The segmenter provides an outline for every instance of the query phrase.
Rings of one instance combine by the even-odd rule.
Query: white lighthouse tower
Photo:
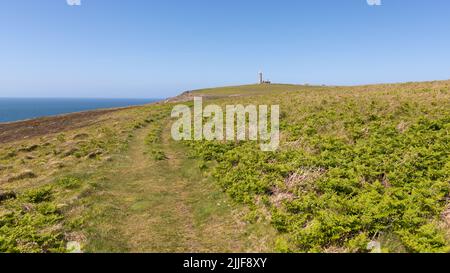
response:
[[[264,80],[263,76],[263,72],[259,72],[259,84],[271,84],[271,81],[267,80]]]

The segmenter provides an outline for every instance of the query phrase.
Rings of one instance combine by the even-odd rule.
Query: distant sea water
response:
[[[61,98],[0,98],[0,123],[7,122],[17,121],[36,118],[40,117],[57,115],[77,112],[97,109],[122,107],[140,105],[146,104],[158,101],[161,99],[83,99]]]

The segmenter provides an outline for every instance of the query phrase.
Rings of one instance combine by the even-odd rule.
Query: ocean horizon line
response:
[[[150,98],[0,98],[0,123],[7,123],[46,117],[89,111],[104,109],[121,108],[143,105],[165,100],[164,99]]]
[[[1,97],[0,95],[0,99],[81,99],[94,100],[98,99],[107,100],[163,100],[168,98],[156,98],[148,97],[150,98],[130,97]]]

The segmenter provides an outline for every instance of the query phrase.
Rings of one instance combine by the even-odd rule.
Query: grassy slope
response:
[[[97,169],[110,164],[113,155],[122,153],[126,151],[130,137],[140,128],[148,123],[148,119],[155,111],[159,111],[157,106],[137,107],[116,112],[100,117],[92,118],[88,126],[76,129],[70,129],[54,133],[3,144],[0,147],[0,205],[0,252],[57,252],[66,250],[65,241],[83,241],[85,237],[83,233],[78,232],[78,228],[84,224],[81,215],[84,207],[80,206],[79,201],[94,192],[98,184],[101,184],[102,178],[97,175]],[[76,124],[78,120],[71,121],[70,117],[63,122]]]
[[[140,129],[130,144],[130,149],[123,160],[118,161],[114,167],[105,169],[105,182],[100,190],[84,201],[90,206],[87,217],[88,243],[86,247],[87,251],[101,252],[227,252],[270,251],[270,243],[274,233],[269,227],[261,225],[236,224],[241,221],[240,216],[245,210],[244,206],[233,205],[213,182],[203,176],[196,160],[188,158],[186,148],[180,143],[175,143],[170,136],[170,129],[167,125],[167,116],[149,131],[148,128]],[[154,150],[158,150],[158,154],[163,156],[155,157]],[[165,127],[160,136],[159,130],[161,126]]]
[[[82,250],[90,252],[200,252],[271,251],[275,230],[264,222],[249,224],[245,218],[246,206],[235,204],[211,181],[200,170],[197,160],[188,157],[188,152],[183,144],[173,142],[169,136],[169,114],[171,105],[152,105],[117,112],[88,127],[7,144],[0,149],[0,157],[2,165],[0,191],[4,199],[0,201],[0,252],[65,252],[67,244],[76,247],[68,251],[77,250],[77,244],[81,244]],[[34,174],[30,177],[20,175],[26,171]]]
[[[275,153],[262,153],[254,143],[192,143],[199,157],[207,161],[218,161],[218,166],[214,170],[218,182],[231,197],[255,208],[255,212],[269,211],[273,224],[285,238],[277,242],[279,251],[368,251],[367,246],[370,241],[380,242],[384,251],[431,252],[449,251],[449,222],[450,163],[449,150],[450,106],[449,81],[439,82],[415,83],[349,87],[320,87],[273,85],[233,87],[203,90],[192,93],[214,97],[225,95],[236,95],[226,98],[215,99],[213,103],[226,104],[279,104],[282,112],[281,128],[282,134],[281,150]],[[253,95],[245,97],[246,91]]]
[[[244,96],[253,95],[270,94],[274,94],[282,92],[295,91],[306,88],[310,90],[319,88],[321,87],[309,86],[294,85],[286,84],[273,84],[269,85],[265,84],[266,85],[253,85],[233,86],[227,87],[213,88],[198,90],[193,91],[193,94],[210,95],[240,95]]]
[[[167,117],[172,105],[154,105],[118,111],[97,119],[85,127],[4,144],[0,148],[0,228],[0,251],[65,251],[67,241],[81,242],[87,251],[271,251],[271,240],[276,241],[276,251],[366,251],[368,240],[380,241],[385,251],[447,251],[450,220],[448,207],[449,177],[449,81],[392,85],[336,87],[281,85],[253,85],[200,90],[192,94],[208,96],[212,102],[220,104],[280,104],[282,112],[282,148],[276,153],[262,153],[254,143],[191,143],[187,146],[169,141],[167,127],[160,127],[156,119]],[[216,185],[220,186],[239,206],[221,194]],[[266,224],[268,218],[278,231],[278,236]]]

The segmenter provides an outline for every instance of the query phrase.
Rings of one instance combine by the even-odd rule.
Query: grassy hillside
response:
[[[170,116],[171,104],[153,104],[146,106],[106,112],[89,112],[16,123],[0,125],[4,129],[0,134],[0,239],[0,252],[222,252],[271,252],[273,239],[277,234],[269,223],[249,223],[244,219],[248,210],[244,205],[234,204],[208,176],[203,177],[198,160],[189,157],[184,145],[170,139]]]
[[[119,110],[66,116],[0,126],[0,252],[58,252],[82,250],[96,252],[253,251],[306,252],[367,252],[369,243],[380,243],[383,251],[396,252],[449,252],[450,240],[450,81],[340,87],[293,85],[253,85],[197,90],[165,103]],[[170,139],[170,110],[178,101],[188,101],[197,95],[206,97],[204,104],[279,104],[281,111],[281,146],[278,152],[262,152],[255,142],[195,142],[177,143]]]
[[[449,246],[450,134],[450,105],[449,82],[429,82],[404,84],[349,87],[319,87],[272,85],[237,87],[202,90],[193,93],[219,96],[233,94],[239,96],[214,100],[216,104],[279,104],[282,112],[281,130],[282,142],[280,151],[273,153],[260,152],[258,144],[249,142],[237,143],[189,143],[200,157],[207,162],[218,162],[210,169],[218,182],[233,199],[253,207],[256,219],[262,215],[268,215],[272,223],[284,237],[276,241],[278,251],[349,252],[367,251],[368,243],[380,242],[384,251],[405,252],[448,252]],[[245,96],[249,91],[253,96]]]
[[[83,209],[79,201],[90,194],[102,180],[96,174],[97,169],[113,161],[113,155],[127,151],[129,141],[137,130],[148,123],[155,112],[154,107],[139,107],[116,111],[108,111],[100,114],[96,112],[86,112],[81,116],[77,114],[2,125],[0,153],[0,252],[66,252],[66,242],[80,240],[84,235],[77,233],[77,227],[83,224],[83,219],[78,211]],[[10,141],[11,132],[16,139]]]
[[[196,90],[191,93],[198,95],[224,96],[247,96],[252,95],[271,94],[287,92],[292,91],[297,91],[303,89],[316,89],[321,87],[310,86],[306,86],[286,84],[266,84],[262,85],[257,84],[253,85],[233,86],[227,87],[213,88]]]

